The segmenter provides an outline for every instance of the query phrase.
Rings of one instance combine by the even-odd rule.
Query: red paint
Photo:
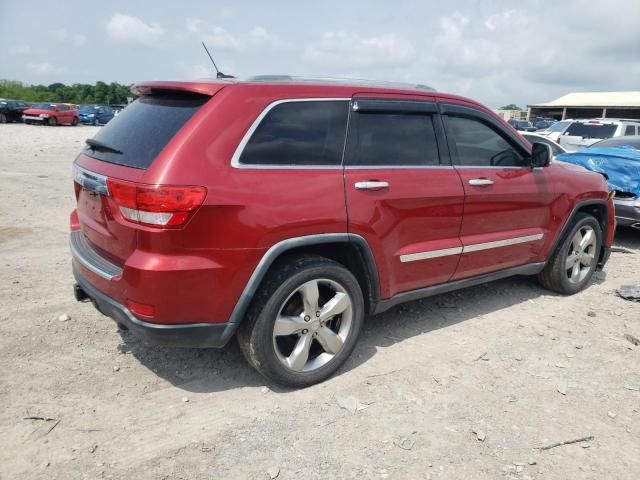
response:
[[[140,85],[142,91],[167,90],[193,91],[213,96],[167,145],[147,171],[101,162],[81,154],[76,161],[83,168],[115,179],[147,185],[203,186],[207,193],[202,204],[182,226],[167,228],[137,224],[123,218],[114,197],[96,196],[78,188],[78,207],[71,217],[71,229],[81,228],[94,248],[111,261],[123,267],[123,274],[109,282],[75,262],[75,266],[92,285],[122,304],[152,306],[154,323],[226,322],[253,271],[268,248],[285,239],[314,234],[351,232],[363,236],[371,247],[378,268],[381,298],[388,298],[397,293],[523,263],[545,261],[575,203],[585,199],[607,199],[606,185],[601,176],[555,163],[542,169],[458,169],[452,168],[259,170],[231,168],[230,159],[248,128],[268,104],[284,98],[350,98],[357,94],[434,100],[434,93],[409,90],[304,84],[273,84],[226,81],[194,83],[180,82],[153,82]],[[531,234],[544,233],[543,240],[514,246],[405,263],[400,262],[400,255],[455,247]],[[386,180],[391,188],[378,191],[358,191],[353,186],[357,181]],[[437,94],[437,100],[469,105],[494,115],[486,108],[460,97]],[[469,187],[468,180],[479,176],[495,180],[491,188]],[[604,245],[611,246],[614,228],[610,228]],[[609,201],[610,225],[614,226],[613,205]]]
[[[22,112],[23,115],[34,116],[46,115],[49,116],[41,121],[47,123],[50,118],[55,118],[57,125],[66,124],[76,124],[80,121],[76,110],[72,109],[62,110],[56,107],[54,110],[31,108],[27,109]],[[27,120],[32,122],[37,120]]]

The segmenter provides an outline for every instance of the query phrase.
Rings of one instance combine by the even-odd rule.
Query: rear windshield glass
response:
[[[94,136],[93,140],[107,148],[93,148],[87,144],[84,153],[88,156],[111,163],[142,169],[147,169],[166,145],[195,113],[210,97],[199,95],[161,95],[147,96],[140,98],[123,110]]]
[[[616,130],[617,126],[612,124],[589,124],[576,122],[570,126],[563,135],[578,136],[585,138],[598,138],[603,139],[612,137]]]

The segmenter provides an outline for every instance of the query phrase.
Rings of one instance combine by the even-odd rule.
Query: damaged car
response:
[[[576,152],[563,154],[556,156],[557,160],[582,166],[590,170],[604,174],[611,190],[615,191],[614,201],[617,224],[640,229],[640,135],[610,138],[596,143],[590,147]]]

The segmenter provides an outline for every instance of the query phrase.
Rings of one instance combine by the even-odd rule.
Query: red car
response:
[[[530,144],[488,108],[462,97],[407,86],[280,79],[276,81],[151,82],[133,87],[140,98],[117,116],[88,143],[73,165],[77,208],[71,215],[71,245],[76,299],[91,300],[99,310],[147,341],[173,346],[222,347],[236,334],[247,360],[266,377],[280,384],[299,387],[322,381],[334,373],[353,351],[365,317],[405,302],[517,274],[537,275],[543,286],[566,295],[586,288],[594,271],[606,263],[615,230],[614,207],[603,176],[560,162],[550,163],[551,151],[545,144]]]
[[[75,126],[79,123],[79,119],[77,111],[66,104],[58,103],[40,103],[32,106],[24,111],[22,117],[25,124],[40,124],[53,126],[67,124]]]

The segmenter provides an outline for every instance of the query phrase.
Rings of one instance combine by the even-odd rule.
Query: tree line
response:
[[[113,82],[108,84],[101,81],[96,82],[95,85],[77,83],[70,85],[59,83],[54,83],[50,85],[29,85],[18,81],[0,80],[0,98],[23,100],[30,102],[60,102],[80,104],[85,103],[114,104],[127,104],[129,99],[134,97],[130,90],[130,86]]]

